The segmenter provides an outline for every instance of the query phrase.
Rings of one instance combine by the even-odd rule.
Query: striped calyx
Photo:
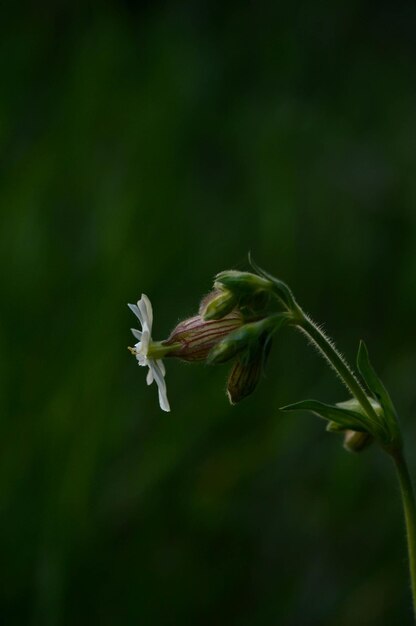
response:
[[[238,356],[234,363],[230,372],[227,384],[227,395],[231,404],[236,404],[254,392],[259,382],[262,373],[265,353],[264,344],[260,342],[256,349],[248,353]]]
[[[220,319],[204,320],[201,315],[197,315],[188,319],[181,321],[172,332],[167,340],[163,342],[163,345],[171,348],[166,356],[179,358],[183,360],[192,362],[205,360],[207,356],[214,346],[232,332],[242,326],[243,322],[241,314],[237,311],[233,311]]]

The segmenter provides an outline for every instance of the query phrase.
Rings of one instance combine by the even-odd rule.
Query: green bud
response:
[[[343,446],[345,450],[356,453],[360,452],[369,446],[374,441],[373,436],[366,432],[359,432],[351,430],[346,430],[345,433]]]
[[[216,289],[205,297],[201,304],[199,312],[200,314],[206,321],[219,319],[225,316],[235,308],[238,302],[237,298],[231,291],[220,289]]]
[[[260,291],[255,293],[250,296],[242,297],[239,302],[239,307],[241,311],[249,317],[256,316],[258,317],[262,315],[263,316],[267,310],[270,302],[270,293],[265,291]]]
[[[213,348],[209,354],[207,360],[208,364],[219,364],[228,361],[239,353],[248,348],[253,347],[256,342],[260,340],[262,334],[266,331],[270,324],[269,318],[257,322],[253,322],[245,324],[236,330],[232,332],[215,346]]]
[[[225,288],[239,297],[245,295],[249,295],[261,291],[272,291],[273,285],[271,281],[255,274],[248,272],[244,272],[232,270],[227,270],[216,275],[214,286],[221,289]]]
[[[384,432],[381,425],[373,425],[372,423],[368,423],[368,431],[361,431],[359,432],[352,429],[343,429],[345,434],[343,446],[346,451],[353,452],[360,452],[369,446],[374,440],[373,434],[378,436],[380,438],[384,437]],[[343,402],[337,403],[336,407],[353,411],[362,415],[368,420],[368,417],[361,405],[356,398],[352,398]],[[383,410],[380,404],[374,399],[368,396],[366,397],[379,418],[383,418]],[[337,429],[331,429],[329,423],[327,430],[334,432]]]
[[[344,441],[343,445],[346,450],[350,452],[359,452],[366,448],[374,441],[374,437],[367,431],[358,431],[346,428],[337,422],[329,421],[326,428],[327,431],[333,433],[339,433],[344,434]]]
[[[290,314],[284,313],[279,313],[255,322],[246,323],[239,328],[228,335],[213,348],[209,354],[207,360],[208,364],[217,364],[224,363],[243,351],[248,350],[251,354],[257,350],[266,343],[273,333],[291,320]]]

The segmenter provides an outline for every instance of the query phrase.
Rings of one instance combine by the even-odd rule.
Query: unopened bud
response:
[[[236,404],[251,394],[256,388],[261,376],[263,360],[263,346],[258,350],[249,358],[238,358],[235,362],[232,368],[228,379],[227,388],[227,394],[231,404]]]
[[[343,446],[347,451],[356,453],[360,452],[369,446],[373,441],[373,436],[366,432],[359,432],[351,430],[346,430],[345,433]]]
[[[211,364],[217,364],[224,363],[243,351],[249,350],[251,354],[256,351],[262,346],[267,344],[274,332],[286,324],[290,322],[291,318],[289,314],[285,313],[278,313],[254,322],[246,323],[228,335],[223,340],[216,344],[208,356],[207,362]]]
[[[216,289],[205,297],[201,303],[199,314],[206,320],[214,320],[222,318],[232,311],[238,303],[238,299],[231,291],[222,289]]]
[[[172,332],[167,340],[162,343],[166,346],[172,346],[167,356],[177,357],[187,361],[200,361],[205,360],[210,352],[216,345],[220,341],[237,329],[243,324],[242,316],[238,312],[234,312],[218,320],[214,320],[206,321],[199,315],[193,317],[180,322]]]
[[[246,319],[255,319],[263,316],[266,314],[270,300],[270,293],[265,291],[258,291],[249,296],[244,296],[239,299],[239,308],[243,314]]]
[[[259,321],[245,324],[225,337],[225,338],[214,346],[207,359],[208,363],[213,364],[218,364],[226,362],[244,350],[249,348],[255,351],[257,342],[260,348],[264,339],[264,335],[271,330],[271,326],[273,322],[273,318],[269,317]]]
[[[273,288],[273,283],[269,280],[255,274],[248,272],[243,272],[232,270],[227,270],[216,275],[214,286],[227,289],[238,296],[249,295],[261,291],[271,291]]]

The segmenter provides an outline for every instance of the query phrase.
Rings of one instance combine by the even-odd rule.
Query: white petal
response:
[[[163,376],[164,378],[166,374],[166,369],[164,364],[162,360],[160,359],[159,359],[156,361],[158,365]]]
[[[136,329],[132,329],[134,328],[130,329],[135,338],[139,340],[140,341],[142,337],[142,332],[141,332]]]
[[[138,301],[137,305],[140,311],[141,315],[143,319],[143,330],[147,329],[150,333],[151,332],[152,326],[151,321],[149,318],[147,308],[145,303],[143,299],[142,299]]]
[[[154,378],[157,384],[159,393],[159,402],[161,409],[168,412],[170,409],[169,403],[167,397],[167,393],[166,384],[161,371],[157,362],[153,360],[149,360],[149,366],[153,373]]]
[[[153,313],[152,306],[150,300],[146,294],[142,294],[142,301],[144,302],[146,309],[147,313],[147,317],[150,329],[151,330],[152,329],[153,319]]]
[[[139,366],[148,366],[148,361],[147,357],[143,356],[143,355],[138,353],[136,356],[137,361]]]
[[[148,330],[144,330],[142,334],[140,351],[147,357],[147,353],[150,340],[150,334]]]
[[[128,306],[132,312],[136,315],[140,322],[143,327],[143,318],[141,313],[137,305],[129,304],[128,305]]]
[[[152,370],[150,367],[147,375],[146,380],[147,385],[151,385],[154,379]]]
[[[161,409],[166,412],[170,412],[171,411],[169,401],[168,401],[166,389],[163,392],[160,388],[158,391],[159,400],[159,404]]]

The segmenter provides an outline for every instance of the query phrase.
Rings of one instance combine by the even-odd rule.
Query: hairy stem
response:
[[[370,420],[377,423],[379,421],[377,415],[361,385],[345,360],[339,353],[331,342],[317,325],[307,316],[303,312],[299,306],[298,317],[299,321],[297,324],[301,331],[306,335],[337,373],[340,378],[352,394],[360,404]]]
[[[299,307],[296,313],[296,324],[317,348],[337,373],[340,378],[362,407],[370,421],[380,423],[377,415],[360,383],[345,360],[339,353],[331,342],[322,331]],[[391,447],[384,446],[385,451],[392,457],[396,467],[405,518],[411,587],[414,613],[416,619],[416,507],[414,491],[400,440],[398,445]]]

